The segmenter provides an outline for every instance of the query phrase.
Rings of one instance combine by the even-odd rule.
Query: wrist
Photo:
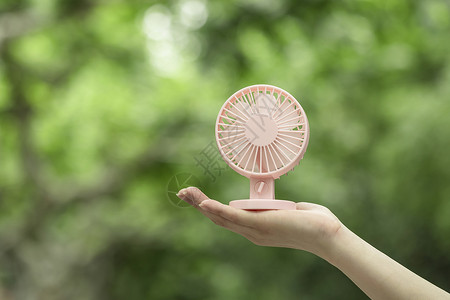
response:
[[[336,266],[340,256],[345,251],[345,247],[350,244],[348,243],[352,240],[357,236],[345,226],[342,223],[338,230],[328,237],[322,244],[314,254],[322,258],[332,264]]]

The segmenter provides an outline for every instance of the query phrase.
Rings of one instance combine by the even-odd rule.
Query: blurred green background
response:
[[[413,271],[445,289],[450,290],[450,41],[450,3],[443,0],[285,1],[202,1],[0,0],[0,299],[365,299],[364,294],[337,269],[309,253],[287,249],[258,247],[237,235],[214,225],[193,209],[180,206],[170,198],[176,174],[186,173],[195,175],[188,183],[197,184],[211,197],[223,202],[248,197],[248,180],[225,166],[217,153],[206,169],[197,164],[214,140],[214,124],[220,107],[232,93],[250,84],[265,83],[276,85],[292,93],[304,107],[310,121],[311,137],[308,151],[297,169],[276,182],[276,198],[319,203],[328,207],[354,232]]]

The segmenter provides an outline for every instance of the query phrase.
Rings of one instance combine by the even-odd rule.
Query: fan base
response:
[[[266,199],[247,199],[245,200],[235,200],[230,202],[229,205],[235,208],[247,210],[296,210],[296,203],[291,201],[284,200]]]

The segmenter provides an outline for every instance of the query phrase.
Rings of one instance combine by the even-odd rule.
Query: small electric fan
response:
[[[269,85],[253,85],[242,89],[233,94],[225,103],[220,110],[216,123],[215,130],[217,144],[223,158],[232,169],[250,179],[250,199],[230,201],[230,206],[241,209],[250,210],[297,209],[294,201],[274,200],[274,180],[293,169],[303,157],[309,141],[309,127],[306,115],[303,109],[295,98],[285,91],[277,87]]]

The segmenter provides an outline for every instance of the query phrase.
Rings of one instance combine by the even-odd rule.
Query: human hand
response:
[[[300,202],[296,204],[296,210],[283,210],[249,211],[238,209],[232,207],[210,199],[196,187],[190,187],[185,189],[180,190],[177,196],[192,205],[204,215],[216,224],[241,235],[257,245],[266,246],[293,248],[307,251],[323,257],[332,245],[332,241],[336,234],[343,226],[337,217],[326,207],[312,203]]]
[[[345,227],[334,214],[325,207],[311,203],[300,202],[296,204],[296,210],[247,211],[231,207],[210,199],[197,188],[189,187],[180,191],[177,195],[197,209],[216,224],[242,235],[257,245],[292,248],[309,251],[325,259],[338,268],[360,287],[371,299],[450,299],[449,294],[404,267],[370,245]]]

